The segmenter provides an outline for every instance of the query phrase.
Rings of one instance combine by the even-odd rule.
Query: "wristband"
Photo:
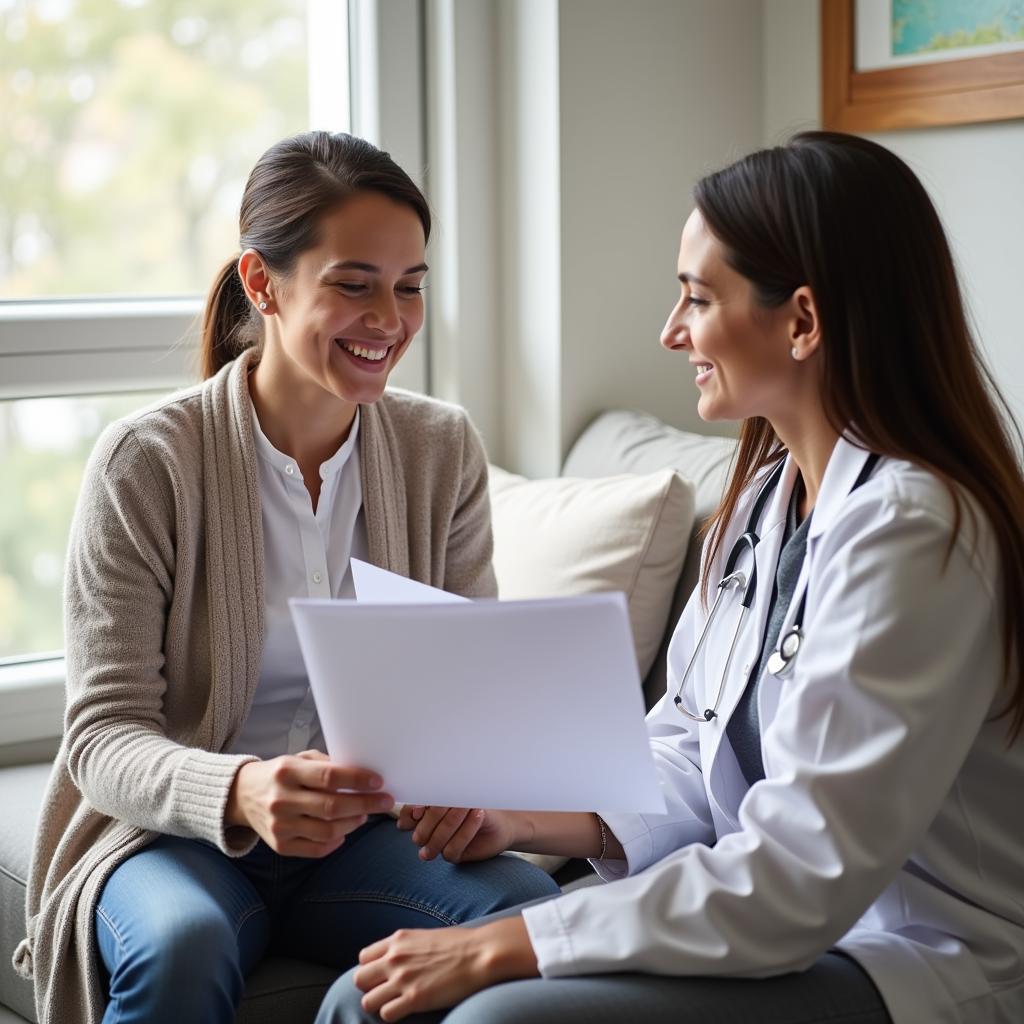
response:
[[[595,816],[600,830],[601,846],[600,853],[597,859],[603,861],[605,857],[607,849],[607,840],[608,836],[606,824],[601,816],[595,812]]]

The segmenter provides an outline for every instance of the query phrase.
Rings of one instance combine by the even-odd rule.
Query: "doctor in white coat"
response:
[[[474,859],[508,848],[589,856],[605,882],[469,927],[397,934],[368,948],[325,999],[319,1022],[414,1019],[476,1024],[514,1021],[799,1022],[1024,1022],[1024,669],[1024,490],[1015,435],[970,336],[946,239],[925,190],[906,166],[881,146],[849,136],[805,132],[785,146],[755,154],[699,182],[678,255],[680,294],[661,341],[694,365],[702,418],[743,420],[734,475],[706,536],[702,579],[675,631],[669,654],[669,690],[647,720],[668,806],[665,816],[553,814],[416,808],[402,820],[427,858]]]

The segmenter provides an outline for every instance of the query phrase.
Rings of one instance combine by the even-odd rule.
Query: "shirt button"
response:
[[[322,580],[322,574],[318,571],[313,573],[312,578],[314,583],[319,584]]]
[[[295,473],[295,466],[292,464],[288,464],[284,467],[286,473],[292,477]]]

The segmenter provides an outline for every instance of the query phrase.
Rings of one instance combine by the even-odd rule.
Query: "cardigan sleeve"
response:
[[[174,586],[175,524],[173,492],[166,474],[156,472],[130,426],[113,427],[100,441],[87,468],[70,536],[65,583],[65,632],[67,687],[64,748],[71,777],[89,804],[101,812],[139,828],[209,841],[230,855],[244,853],[255,844],[256,834],[247,829],[225,829],[223,821],[228,795],[238,767],[256,757],[219,754],[178,744],[168,737],[164,709],[166,687],[164,645],[168,613]]]
[[[450,526],[446,549],[444,589],[468,597],[497,597],[497,585],[492,565],[493,539],[488,484],[487,462],[482,442],[468,415],[462,413],[462,459],[459,491]]]

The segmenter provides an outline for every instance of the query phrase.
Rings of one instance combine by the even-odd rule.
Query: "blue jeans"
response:
[[[95,920],[97,940],[109,983],[109,1000],[103,1024],[181,1024],[231,1024],[241,997],[246,975],[268,951],[331,966],[342,972],[357,962],[360,949],[402,927],[438,927],[460,923],[532,898],[557,892],[556,884],[536,867],[517,858],[501,857],[473,864],[453,865],[439,858],[427,863],[420,861],[409,833],[399,831],[391,817],[377,816],[351,834],[336,852],[321,860],[279,856],[262,842],[247,856],[233,860],[204,842],[165,836],[118,866],[101,892]]]

